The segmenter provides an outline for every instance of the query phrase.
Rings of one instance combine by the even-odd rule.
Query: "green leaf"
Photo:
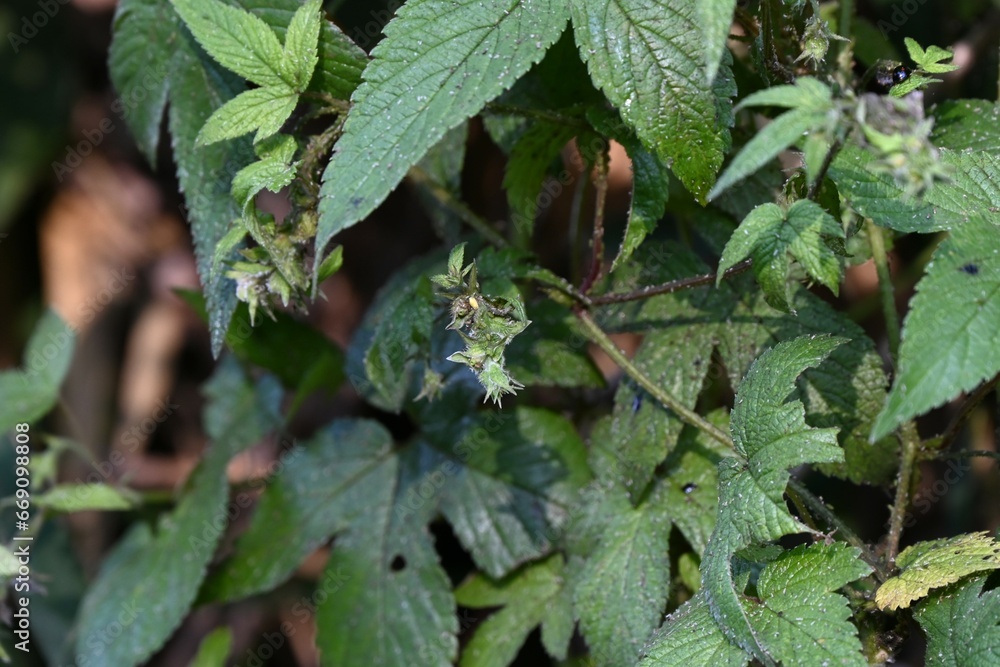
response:
[[[7,546],[0,545],[0,577],[6,585],[6,580],[17,574],[20,564],[18,560]]]
[[[718,56],[725,53],[720,43],[705,44],[706,33],[716,38],[723,12],[715,3],[707,8],[692,0],[643,2],[636,0],[598,0],[571,4],[574,33],[582,58],[587,64],[593,81],[619,110],[624,121],[634,128],[640,140],[667,164],[687,189],[703,202],[730,142],[728,129],[731,125],[730,99],[736,91],[726,55],[722,66],[718,65]],[[709,75],[718,66],[718,73],[706,82],[703,72]]]
[[[562,149],[577,133],[575,127],[538,121],[520,136],[510,152],[506,167],[503,185],[506,190],[516,237],[521,240],[521,247],[530,247],[536,215],[540,212],[538,202],[544,180],[554,160],[558,158]]]
[[[256,130],[255,141],[260,141],[277,133],[296,107],[298,100],[298,94],[285,87],[275,86],[268,86],[246,91],[241,93],[218,109],[210,116],[196,138],[196,145],[202,146],[237,137]]]
[[[505,667],[512,662],[531,631],[541,624],[543,637],[556,626],[573,624],[572,607],[564,595],[565,581],[562,556],[552,555],[539,562],[527,565],[499,581],[494,581],[480,574],[475,575],[464,582],[455,592],[457,603],[467,608],[504,607],[476,628],[475,633],[462,653],[460,667]],[[561,643],[561,658],[565,658],[569,636],[559,632],[566,638]]]
[[[725,271],[750,255],[753,259],[753,269],[769,303],[776,308],[787,311],[790,292],[788,281],[789,267],[787,256],[795,257],[811,276],[837,293],[841,275],[840,262],[837,256],[824,240],[824,236],[844,238],[843,228],[834,218],[817,204],[809,200],[798,200],[785,212],[776,204],[768,203],[757,207],[744,219],[725,247],[717,273],[717,284],[721,283]]]
[[[384,30],[385,37],[374,50],[362,83],[352,98],[354,103],[332,158],[324,174],[316,257],[318,265],[331,236],[365,218],[383,201],[416,162],[451,129],[478,112],[537,62],[564,30],[567,13],[564,0],[508,1],[500,0],[412,0],[402,6]]]
[[[361,81],[361,74],[368,61],[366,53],[330,21],[322,20],[319,36],[319,61],[309,86],[309,90],[328,94],[339,100],[348,100]],[[236,0],[237,4],[261,18],[285,43],[287,52],[287,31],[295,14],[303,7],[299,0]],[[293,43],[298,39],[293,37]]]
[[[23,369],[0,371],[0,434],[9,431],[18,423],[32,423],[46,415],[57,402],[59,391],[73,355],[75,340],[75,333],[54,310],[47,310],[38,321],[26,347],[23,362]]]
[[[105,484],[94,483],[90,484],[72,484],[58,485],[41,494],[35,495],[33,501],[39,507],[59,512],[74,512],[88,510],[104,510],[113,511],[130,509],[141,503],[139,497],[125,489],[121,489]]]
[[[698,594],[669,616],[664,624],[651,641],[638,667],[743,667],[750,661],[750,656],[736,645],[730,642],[716,624],[704,595]]]
[[[911,38],[907,37],[903,39],[912,60],[924,71],[931,73],[943,73],[953,71],[959,68],[955,65],[939,62],[946,59],[951,60],[954,54],[951,51],[932,45],[925,52],[916,41]]]
[[[662,486],[635,509],[623,494],[611,495],[606,502],[613,503],[613,520],[603,528],[598,547],[590,554],[576,584],[575,607],[583,633],[594,655],[601,655],[601,664],[607,667],[632,666],[662,617],[670,587],[670,573],[668,552],[672,518],[663,509]]]
[[[1000,371],[1000,348],[993,342],[1000,325],[1000,234],[997,226],[977,217],[965,224],[956,226],[936,250],[910,304],[911,309],[904,323],[899,356],[899,369],[883,410],[874,424],[871,437],[876,440],[889,433],[904,422],[954,398],[961,392],[971,390]]]
[[[224,67],[261,87],[278,87],[287,90],[293,89],[297,81],[283,64],[285,60],[282,46],[276,35],[266,23],[255,15],[217,0],[170,0],[175,9],[199,43],[211,57]]]
[[[926,200],[936,206],[936,215],[954,227],[961,226],[971,219],[979,217],[987,219],[995,226],[1000,226],[1000,154],[973,150],[953,151],[941,149],[941,160],[952,172],[952,178],[948,181],[936,183],[926,194]]]
[[[935,593],[915,608],[914,615],[927,636],[926,667],[963,667],[977,665],[1000,664],[1000,590],[982,591],[987,577],[973,577],[962,583]]]
[[[288,135],[277,135],[271,139],[277,139],[278,146],[272,151],[262,156],[260,160],[245,167],[235,174],[232,184],[232,194],[246,216],[255,196],[264,189],[277,193],[292,182],[295,177],[299,162],[292,161],[296,147],[295,139]]]
[[[979,572],[1000,569],[1000,543],[984,531],[951,538],[918,543],[902,551],[896,559],[896,565],[901,571],[899,575],[886,580],[876,592],[875,601],[881,610],[907,608],[913,602],[926,596],[931,589],[943,587],[958,581],[965,576]]]
[[[746,547],[809,529],[791,516],[782,496],[789,479],[787,468],[805,463],[843,461],[843,453],[837,443],[836,429],[813,429],[806,424],[804,407],[799,400],[785,401],[795,388],[795,379],[804,370],[818,365],[845,340],[831,337],[803,337],[777,344],[753,363],[739,387],[731,420],[731,429],[738,458],[725,458],[719,465],[719,513],[715,529],[704,554],[702,565],[702,584],[714,618],[729,638],[766,665],[774,662],[769,638],[756,630],[741,600],[731,562],[732,555]]]
[[[697,3],[698,15],[698,20],[703,37],[703,43],[706,72],[705,80],[710,82],[715,79],[719,69],[721,58],[729,37],[729,32],[732,25],[734,11],[737,5],[736,0],[704,0]]]
[[[290,22],[285,36],[283,60],[293,77],[293,88],[298,91],[304,91],[308,86],[318,62],[318,43],[322,20],[322,0],[307,0],[295,13]]]
[[[97,578],[88,591],[80,611],[76,661],[131,666],[143,663],[162,646],[188,613],[225,526],[228,485],[226,479],[226,466],[233,455],[258,441],[266,431],[275,425],[278,394],[273,387],[250,385],[234,364],[222,364],[206,390],[211,401],[205,415],[206,429],[213,441],[201,464],[192,475],[187,490],[173,511],[161,517],[155,532],[145,523],[136,524],[105,561]],[[115,624],[127,626],[127,631],[111,638],[107,630]]]
[[[947,100],[934,107],[933,114],[935,122],[930,138],[936,147],[957,150],[971,149],[977,152],[1000,153],[1000,105],[986,100]]]
[[[924,233],[947,228],[946,222],[937,216],[933,206],[910,197],[894,180],[890,174],[875,169],[878,163],[873,153],[857,146],[847,144],[833,161],[828,171],[829,176],[850,206],[860,215],[871,219],[878,225],[904,232],[917,232]]]
[[[190,667],[225,667],[232,646],[232,631],[227,627],[221,627],[215,629],[202,640],[199,646],[198,652],[192,661]]]
[[[805,133],[818,129],[825,121],[825,113],[801,108],[796,108],[782,114],[756,133],[737,155],[716,182],[708,196],[710,202],[731,186],[751,175],[776,157],[783,151],[799,142]]]
[[[527,386],[585,387],[594,388],[603,387],[605,383],[603,375],[587,352],[584,335],[579,329],[578,318],[566,307],[547,299],[527,303],[526,314],[533,324],[514,339],[506,349],[506,359],[509,372]]]

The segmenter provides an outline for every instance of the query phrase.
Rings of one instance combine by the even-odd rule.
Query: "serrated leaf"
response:
[[[267,24],[255,15],[217,0],[170,0],[175,9],[199,43],[219,64],[242,77],[262,87],[274,86],[290,90],[295,84],[294,78],[282,65],[284,61],[283,48],[276,35]]]
[[[131,666],[143,663],[160,648],[188,613],[224,528],[228,493],[226,467],[232,455],[258,441],[266,431],[276,424],[278,392],[266,385],[255,387],[247,382],[235,364],[223,364],[205,390],[212,399],[205,416],[206,429],[213,441],[201,464],[192,475],[186,492],[174,510],[160,518],[155,535],[144,522],[137,524],[104,562],[100,573],[88,591],[80,609],[76,661]],[[116,623],[128,626],[128,631],[111,638],[106,630]]]
[[[928,203],[920,201],[906,195],[903,189],[895,183],[891,175],[874,169],[877,162],[874,154],[858,146],[846,145],[831,163],[828,174],[850,206],[861,215],[871,219],[878,225],[904,232],[929,232],[947,228],[947,222],[936,216],[934,207]]]
[[[951,584],[971,574],[1000,568],[1000,543],[984,531],[955,537],[915,544],[901,552],[896,560],[896,566],[901,570],[900,574],[885,581],[876,592],[875,601],[881,610],[906,608],[913,602],[926,596],[930,590]]]
[[[1000,155],[989,152],[968,150],[954,151],[941,149],[941,160],[952,172],[952,179],[936,183],[927,193],[925,199],[936,207],[936,215],[954,227],[960,226],[973,218],[981,217],[1000,227]]]
[[[781,664],[867,666],[868,662],[862,652],[857,629],[850,621],[852,612],[845,597],[833,591],[870,573],[872,568],[859,559],[860,551],[841,542],[829,545],[817,544],[800,546],[785,552],[765,567],[757,582],[757,593],[761,604],[744,599],[750,622],[761,639],[765,642],[768,653]]]
[[[308,87],[318,61],[318,43],[322,20],[322,0],[307,0],[294,14],[288,25],[283,48],[283,60],[294,79],[293,89],[303,91]]]
[[[804,337],[780,343],[765,353],[752,364],[738,390],[730,425],[738,458],[725,458],[719,465],[719,513],[715,529],[704,554],[702,566],[702,585],[714,617],[728,637],[765,664],[774,663],[767,640],[755,629],[740,598],[730,560],[736,552],[753,544],[777,539],[786,534],[810,531],[789,513],[782,496],[790,476],[786,468],[805,463],[843,461],[843,453],[837,443],[836,429],[814,429],[806,425],[804,407],[798,400],[785,401],[794,390],[796,377],[807,368],[818,366],[844,339],[825,337]]]
[[[993,342],[1000,325],[1000,228],[981,218],[975,218],[964,224],[956,226],[935,252],[910,304],[911,309],[904,322],[899,358],[899,369],[883,410],[873,426],[871,438],[879,439],[902,423],[968,391],[1000,372],[1000,348]]]
[[[208,118],[196,139],[196,145],[202,146],[237,137],[256,130],[255,141],[259,142],[277,133],[296,107],[299,95],[286,87],[268,86],[245,91],[241,93],[218,109]]]
[[[324,18],[321,22],[319,38],[319,61],[309,86],[309,90],[328,94],[339,100],[348,100],[361,81],[361,74],[368,61],[368,57],[363,50],[348,37],[334,24]],[[234,0],[240,6],[258,16],[281,38],[287,43],[286,33],[294,15],[301,7],[300,0]]]
[[[651,641],[637,667],[744,667],[751,657],[739,647],[729,641],[716,624],[704,595],[698,594],[669,616],[664,624]]]
[[[661,618],[670,588],[668,549],[672,519],[662,506],[662,486],[635,509],[624,495],[615,494],[607,500],[614,504],[613,520],[604,527],[597,548],[588,555],[587,562],[576,582],[575,607],[583,633],[594,655],[601,655],[601,664],[607,667],[632,666]]]
[[[91,484],[70,484],[58,485],[44,492],[33,497],[34,503],[40,507],[58,512],[73,512],[89,510],[99,510],[118,511],[130,509],[139,504],[139,498],[134,494],[107,484],[93,483]]]
[[[290,184],[295,177],[298,163],[291,163],[278,157],[266,157],[243,168],[233,177],[232,192],[234,198],[240,205],[244,213],[246,213],[255,196],[264,189],[277,193],[283,188]]]
[[[592,80],[618,109],[623,119],[634,128],[640,140],[668,164],[682,183],[703,203],[728,147],[731,122],[731,98],[736,91],[728,63],[718,64],[718,57],[725,50],[718,44],[711,44],[706,52],[703,30],[716,33],[721,9],[700,7],[694,0],[648,2],[599,0],[571,3],[574,33],[582,58],[587,64]],[[718,73],[706,82],[703,74],[718,66]],[[714,59],[716,63],[709,65],[706,59]]]
[[[552,555],[537,563],[529,564],[499,581],[493,581],[480,574],[474,575],[455,590],[456,601],[464,607],[477,608],[503,606],[501,610],[493,614],[475,629],[475,633],[463,651],[460,663],[461,667],[505,667],[512,662],[531,631],[541,624],[544,632],[550,625],[568,622],[571,627],[573,622],[573,611],[564,594],[565,582],[562,556]],[[564,658],[566,646],[564,642],[562,649]]]
[[[933,108],[935,122],[930,138],[934,146],[955,150],[971,149],[979,152],[1000,153],[1000,105],[986,100],[965,99],[945,101]]]
[[[703,36],[704,54],[706,71],[705,80],[709,82],[713,81],[718,73],[720,60],[727,43],[736,5],[736,0],[706,0],[697,3],[698,13],[698,19]]]
[[[723,252],[717,274],[717,285],[721,281],[726,270],[749,256],[753,258],[753,269],[765,293],[768,303],[781,310],[788,310],[789,285],[788,280],[788,255],[797,259],[810,275],[837,294],[841,274],[839,258],[824,241],[823,236],[844,238],[843,227],[828,213],[811,200],[797,200],[786,212],[774,203],[764,204],[752,210],[734,233]]]
[[[130,110],[129,123],[148,159],[155,164],[163,110],[168,98],[170,102],[169,123],[178,177],[191,220],[199,275],[208,300],[213,353],[218,354],[236,302],[233,283],[213,270],[216,247],[240,212],[230,196],[230,180],[239,169],[253,160],[249,142],[240,140],[198,149],[193,145],[196,135],[211,113],[242,90],[242,83],[204,55],[189,33],[184,28],[168,0],[125,0],[119,4],[109,62],[113,82]]]
[[[563,32],[568,12],[564,0],[517,0],[513,3],[498,0],[412,0],[402,6],[384,30],[385,37],[374,50],[362,84],[352,97],[354,103],[323,179],[319,227],[316,244],[317,264],[331,236],[366,217],[383,201],[416,162],[451,129],[481,110],[485,104],[511,85],[535,63]],[[483,44],[499,44],[498,51]]]
[[[915,608],[914,615],[927,636],[926,667],[971,667],[977,665],[1000,664],[1000,590],[982,591],[987,577],[973,577],[962,583],[935,593]]]
[[[31,423],[38,420],[50,411],[57,401],[60,387],[69,367],[75,345],[75,332],[51,309],[46,311],[38,321],[25,349],[23,368],[0,372],[0,433],[7,432],[19,423]]]
[[[519,408],[511,411],[484,414],[473,420],[457,435],[445,434],[435,439],[434,446],[457,460],[463,465],[452,473],[454,478],[441,489],[441,511],[453,527],[456,535],[481,569],[494,578],[503,576],[522,563],[548,553],[567,518],[569,508],[576,500],[577,490],[590,479],[584,444],[569,421],[551,412],[535,408]]]
[[[719,178],[708,195],[708,200],[713,200],[727,189],[755,172],[776,157],[783,151],[799,142],[805,133],[820,128],[827,118],[824,112],[799,108],[795,108],[777,117],[757,133],[753,137],[741,150]]]
[[[517,140],[510,152],[505,171],[503,186],[506,190],[515,232],[523,247],[529,247],[533,233],[535,218],[539,211],[538,203],[544,180],[554,160],[559,157],[561,149],[578,133],[574,127],[545,122],[539,122],[529,127]]]

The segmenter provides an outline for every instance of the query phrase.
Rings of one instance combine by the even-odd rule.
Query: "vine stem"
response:
[[[673,280],[659,285],[648,286],[631,292],[605,294],[591,297],[591,304],[596,305],[602,305],[627,302],[705,285],[712,284],[716,281],[716,272]],[[728,278],[743,273],[752,267],[752,261],[747,259],[724,271],[723,278]]]
[[[660,387],[632,363],[603,330],[594,321],[588,312],[578,309],[577,315],[590,339],[601,349],[633,380],[658,401],[676,414],[681,420],[706,434],[731,449],[735,447],[733,440],[728,434],[703,418],[694,411],[686,407],[675,397]]]
[[[595,182],[596,190],[595,201],[594,222],[592,236],[592,258],[589,272],[581,287],[580,292],[586,294],[601,277],[604,257],[604,217],[608,185],[609,156],[606,150],[602,150],[597,156],[595,168],[596,169]]]
[[[902,446],[900,466],[895,496],[891,511],[889,532],[886,538],[886,560],[890,568],[894,568],[906,513],[909,506],[910,492],[920,441],[915,424],[911,421],[904,424],[900,430],[900,437]]]
[[[506,239],[483,218],[478,215],[420,167],[414,166],[409,169],[407,176],[413,182],[423,186],[435,199],[458,215],[463,221],[480,234],[496,247],[501,248],[508,246]]]
[[[894,368],[896,364],[900,337],[900,326],[898,314],[896,310],[894,292],[884,239],[883,230],[870,219],[866,219],[865,225],[877,273],[880,292],[888,339],[890,358]]]

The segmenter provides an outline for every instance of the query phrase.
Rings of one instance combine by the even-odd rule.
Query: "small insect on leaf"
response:
[[[977,275],[979,272],[979,267],[973,263],[969,263],[963,266],[962,266],[960,270],[970,275]]]

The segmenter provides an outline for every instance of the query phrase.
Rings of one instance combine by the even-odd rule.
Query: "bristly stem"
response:
[[[483,218],[478,215],[433,178],[424,170],[417,166],[410,168],[407,175],[410,180],[425,187],[430,194],[443,205],[458,215],[465,223],[478,232],[492,244],[500,249],[508,245],[507,240]]]
[[[870,219],[865,219],[866,233],[868,237],[877,274],[889,346],[890,359],[894,368],[896,364],[900,338],[900,326],[898,314],[896,310],[894,292],[889,264],[883,234],[883,230]]]
[[[608,185],[609,153],[605,150],[601,150],[596,157],[595,172],[595,183],[596,189],[594,219],[592,238],[592,258],[589,272],[581,286],[580,292],[586,295],[599,280],[602,274],[604,259],[604,218]]]
[[[731,449],[735,447],[733,441],[727,433],[705,419],[693,410],[686,407],[675,397],[654,382],[631,362],[604,331],[596,323],[586,311],[578,310],[577,315],[588,337],[601,349],[634,381],[658,401],[677,415],[683,422],[700,430]]]
[[[901,442],[901,457],[895,496],[891,511],[889,532],[886,538],[886,547],[885,551],[886,561],[890,569],[894,568],[895,560],[899,550],[899,545],[910,500],[910,491],[920,443],[920,439],[914,422],[910,421],[901,426],[899,433]]]
[[[670,281],[657,285],[648,286],[629,292],[604,294],[591,297],[591,302],[595,305],[601,305],[639,300],[691,288],[712,284],[717,280],[715,272]],[[747,259],[724,271],[723,277],[728,278],[743,273],[752,267],[751,259]]]

